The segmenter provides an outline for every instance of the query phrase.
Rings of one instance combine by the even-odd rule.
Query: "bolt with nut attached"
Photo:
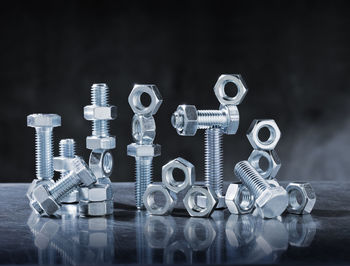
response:
[[[132,120],[132,135],[134,143],[127,145],[127,155],[130,156],[135,157],[136,170],[135,177],[135,200],[137,209],[144,209],[143,196],[147,188],[152,182],[152,168],[153,158],[161,155],[161,146],[153,143],[156,133],[156,124],[153,116],[158,110],[163,100],[158,88],[154,85],[140,85],[136,84],[133,88],[129,96],[128,101],[131,108],[135,114]],[[142,103],[141,98],[144,94],[150,96],[150,103],[146,106]]]
[[[223,155],[222,138],[223,134],[231,135],[236,134],[239,126],[239,114],[237,106],[242,102],[248,90],[241,76],[233,74],[234,75],[221,75],[216,83],[214,87],[214,92],[218,100],[221,104],[219,110],[197,110],[194,105],[179,105],[177,109],[173,114],[171,118],[172,125],[180,136],[194,136],[198,129],[205,129],[205,185],[212,188],[217,196],[219,201],[217,208],[225,208],[225,201],[223,193]],[[225,85],[232,82],[237,88],[237,94],[233,97],[228,96],[225,91]],[[205,198],[201,201],[205,202]]]

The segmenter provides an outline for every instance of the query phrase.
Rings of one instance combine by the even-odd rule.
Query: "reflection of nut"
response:
[[[270,151],[257,150],[253,150],[253,151],[250,156],[249,155],[248,161],[257,171],[264,179],[270,179],[276,177],[277,174],[281,166],[281,162],[277,154],[274,150]],[[261,165],[261,160],[263,157],[267,160],[268,164],[268,165],[267,169],[262,169],[260,163]]]
[[[107,150],[114,149],[116,146],[116,140],[114,136],[102,137],[92,136],[88,136],[86,139],[86,148],[92,150]]]
[[[169,245],[164,249],[164,260],[165,264],[192,264],[192,252],[191,248],[187,242],[185,241],[176,241]],[[179,254],[177,253],[179,252],[185,256],[185,261],[177,261],[175,257],[175,254]]]
[[[96,184],[91,187],[81,187],[80,190],[80,199],[86,201],[92,202],[105,201],[113,200],[113,193],[112,188],[110,185],[106,184]]]
[[[89,105],[84,107],[84,117],[85,119],[90,121],[101,120],[112,120],[116,118],[117,116],[117,107],[112,105],[110,106],[103,106]]]
[[[194,184],[195,180],[195,167],[191,163],[186,160],[182,158],[177,158],[173,160],[172,160],[162,167],[162,181],[165,186],[170,190],[176,193],[178,193],[181,191],[186,191]],[[183,172],[185,177],[183,182],[178,182],[174,179],[173,174],[173,170],[175,169],[179,169]]]
[[[316,224],[313,220],[311,216],[312,215],[294,215],[290,214],[285,217],[284,222],[285,225],[289,235],[289,244],[293,246],[300,247],[309,247],[312,242],[315,236],[316,232]]]
[[[227,126],[223,128],[223,132],[228,135],[236,134],[237,131],[239,126],[239,115],[238,108],[234,105],[221,105],[220,108],[220,110],[224,112],[226,114],[227,120]]]
[[[34,241],[35,245],[37,248],[42,250],[47,248],[49,244],[53,239],[56,234],[59,230],[60,227],[58,223],[52,220],[50,220],[42,224],[40,231],[37,231],[35,235],[35,239]]]
[[[150,214],[155,215],[166,215],[171,213],[176,203],[177,199],[176,195],[172,192],[170,192],[162,185],[150,184],[147,188],[143,196],[143,200],[145,207]],[[155,199],[156,193],[161,193],[164,197],[165,201],[164,204],[157,204]]]
[[[210,247],[216,236],[216,232],[212,224],[212,221],[208,219],[198,219],[190,218],[187,222],[184,229],[184,235],[186,240],[194,251],[198,251],[205,250],[209,247]]]
[[[156,126],[155,121],[153,116],[147,116],[136,114],[133,116],[132,123],[132,135],[135,142],[139,144],[152,144],[155,138],[156,134]]]
[[[306,182],[294,182],[289,184],[286,188],[289,198],[289,205],[287,209],[289,213],[299,214],[303,214],[310,213],[312,210],[315,204],[316,200],[316,196],[314,191],[310,184]]]
[[[158,144],[146,145],[142,145],[134,143],[127,145],[127,153],[129,156],[138,157],[156,157],[160,155],[161,153],[161,146]]]
[[[96,177],[97,178],[109,177],[111,175],[113,168],[113,157],[110,151],[106,150],[93,150],[90,154],[89,162],[89,166],[92,171]]]
[[[273,119],[268,119],[262,120],[257,119],[253,120],[247,132],[247,137],[253,148],[259,150],[273,150],[276,146],[281,136],[281,133],[276,123]],[[269,138],[265,141],[260,140],[259,137],[259,132],[262,128],[266,128],[269,130],[270,134]]]
[[[113,200],[97,202],[92,202],[81,200],[80,199],[79,206],[79,211],[81,216],[104,216],[108,215],[113,214]]]
[[[184,205],[190,216],[197,217],[208,217],[211,215],[215,208],[218,202],[215,194],[211,188],[210,187],[192,186],[191,188],[186,194],[183,200]],[[206,202],[205,206],[199,206],[197,202],[197,198],[198,196],[202,196],[206,197]]]
[[[227,220],[225,228],[226,237],[228,241],[231,246],[236,248],[251,243],[255,238],[257,234],[256,222],[256,218],[252,215],[248,214],[249,215],[235,215],[231,214]]]
[[[242,214],[251,213],[254,208],[254,198],[253,194],[251,194],[247,187],[242,185],[243,184],[236,183],[234,184],[230,184],[228,188],[226,193],[225,198],[226,205],[229,211],[233,214]]]
[[[261,235],[264,239],[269,245],[271,247],[272,251],[283,251],[287,249],[288,245],[288,233],[283,223],[276,219],[270,219],[266,220],[262,221]]]
[[[131,108],[135,114],[148,115],[155,115],[158,110],[163,100],[158,89],[155,85],[141,85],[135,84],[128,98],[128,101]],[[150,106],[144,106],[141,101],[141,95],[145,93],[145,94],[149,95],[151,101],[149,105]]]
[[[179,105],[176,110],[173,114],[171,118],[171,121],[172,125],[176,130],[179,135],[184,136],[193,136],[195,135],[198,128],[198,116],[196,107],[193,105]]]
[[[164,249],[164,247],[166,247],[174,233],[176,225],[174,220],[173,217],[169,216],[163,216],[165,217],[149,215],[151,216],[147,216],[146,221],[144,227],[144,234],[147,240],[148,244],[149,247],[154,248],[159,248]]]
[[[58,172],[62,172],[71,171],[72,169],[72,162],[74,159],[74,157],[72,158],[61,156],[57,157],[54,157],[53,160],[53,164],[54,170]]]
[[[223,105],[239,105],[243,100],[248,91],[248,90],[242,77],[238,74],[228,74],[224,75],[221,75],[217,81],[214,87],[214,91],[217,98],[219,102]],[[225,91],[225,85],[228,83],[233,83],[236,85],[237,89],[237,94],[233,97],[228,96]]]

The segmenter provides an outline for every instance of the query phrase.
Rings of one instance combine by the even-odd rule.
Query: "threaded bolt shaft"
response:
[[[223,128],[227,125],[228,121],[227,115],[224,111],[220,110],[197,110],[198,122],[198,129],[206,129],[214,127],[219,127]]]
[[[54,174],[53,165],[53,127],[36,127],[36,175],[37,179],[43,180],[47,180],[52,179]]]
[[[109,89],[107,85],[103,83],[98,83],[100,84],[93,84],[91,88],[91,99],[92,105],[100,106],[103,107],[108,106],[109,102]],[[94,136],[101,137],[105,137],[109,136],[109,121],[107,120],[94,120],[96,121],[92,121],[92,135]]]
[[[205,185],[211,187],[219,197],[223,195],[223,156],[222,141],[223,133],[221,128],[209,128],[205,130]]]
[[[72,139],[62,139],[59,144],[59,152],[60,156],[67,158],[74,158],[75,154],[75,141]],[[61,178],[67,175],[68,173],[66,170],[65,172],[61,172]]]
[[[137,209],[141,209],[144,207],[143,200],[143,196],[148,186],[148,185],[152,183],[152,167],[153,157],[135,157],[135,162],[136,170],[135,177],[136,175],[135,186],[135,197],[136,205]]]
[[[250,192],[254,195],[255,199],[259,197],[266,189],[270,189],[270,187],[266,180],[254,169],[248,161],[242,161],[237,163],[234,169],[234,172],[237,177],[241,180],[243,184],[247,186]]]
[[[67,195],[78,186],[81,182],[80,178],[75,174],[73,172],[69,172],[65,177],[60,179],[54,184],[48,188],[49,193],[51,194],[54,200],[58,203],[60,203],[62,198]]]

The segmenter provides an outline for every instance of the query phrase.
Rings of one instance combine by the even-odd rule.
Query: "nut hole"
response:
[[[183,170],[178,168],[173,168],[171,174],[172,176],[171,185],[174,186],[178,187],[182,185],[185,180],[185,174]]]
[[[304,198],[302,192],[296,189],[292,189],[294,190],[289,191],[289,204],[292,208],[296,210],[301,207],[304,202],[305,199]]]
[[[261,143],[265,145],[270,145],[274,141],[276,137],[276,133],[274,128],[272,126],[266,125],[262,127],[258,130],[257,138],[259,141]]]
[[[189,202],[188,200],[189,206],[193,211],[194,211],[199,213],[206,210],[206,208],[204,207],[199,206],[198,201],[198,196],[205,197],[206,201],[204,205],[204,206],[208,206],[208,201],[207,196],[203,193],[197,192],[193,192],[189,197]]]
[[[111,154],[112,153],[106,152],[108,153],[105,153],[103,160],[103,169],[106,174],[112,173],[111,172],[113,168],[113,158]]]
[[[233,98],[238,94],[238,89],[235,83],[231,82],[227,82],[226,84],[225,82],[224,89],[225,96],[224,97],[228,99]]]
[[[208,235],[207,228],[201,223],[196,223],[194,226],[193,230],[195,235],[195,238],[200,241],[205,241],[207,239]]]
[[[162,210],[165,206],[166,202],[166,198],[164,194],[160,191],[154,191],[148,196],[147,201],[148,199],[148,204],[151,208],[153,210]]]
[[[144,92],[144,94],[143,92],[140,96],[140,102],[144,108],[146,108],[150,106],[151,102],[152,101],[150,96],[149,94]]]
[[[137,91],[133,96],[132,101],[135,108],[139,111],[143,111],[143,110],[148,108],[151,105],[152,101],[151,95],[148,93],[144,91]],[[147,99],[148,97],[148,101]]]
[[[269,160],[266,157],[262,156],[259,159],[259,167],[263,173],[264,172],[265,172],[269,170],[270,164]]]

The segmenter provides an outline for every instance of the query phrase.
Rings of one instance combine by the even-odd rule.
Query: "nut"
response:
[[[108,150],[94,150],[90,153],[89,162],[89,166],[91,170],[94,174],[96,178],[100,179],[101,178],[105,178],[110,176],[113,170],[113,163],[114,165],[113,157],[110,151]]]
[[[176,195],[174,193],[170,192],[162,185],[150,184],[147,188],[143,196],[143,201],[146,209],[147,209],[150,214],[155,215],[166,215],[171,213],[175,206],[177,199]],[[157,204],[156,201],[155,197],[157,192],[163,194],[165,201],[164,205]]]
[[[34,189],[38,187],[40,185],[44,184],[49,186],[55,183],[54,182],[52,179],[46,180],[44,180],[34,179],[28,188],[26,195],[29,200],[29,201],[33,200],[32,194]]]
[[[198,116],[196,107],[193,105],[179,105],[177,109],[173,114],[171,118],[171,121],[172,125],[176,130],[179,135],[184,136],[193,136],[195,135],[198,128]]]
[[[223,105],[239,105],[243,100],[248,91],[248,90],[242,77],[238,74],[224,74],[226,75],[221,75],[217,81],[214,87],[214,92],[219,102]],[[236,85],[237,89],[237,94],[233,97],[228,96],[225,91],[225,85],[228,83],[233,83]]]
[[[84,117],[85,119],[90,121],[103,120],[114,120],[117,116],[117,107],[113,105],[107,106],[103,106],[89,105],[84,107]]]
[[[62,199],[60,202],[61,203],[67,203],[67,204],[71,203],[75,203],[79,202],[80,197],[79,196],[79,191],[76,189],[74,189],[74,190],[64,197]]]
[[[247,137],[253,148],[259,150],[273,150],[276,146],[281,136],[281,133],[276,123],[273,119],[266,119],[264,120],[260,119],[256,119],[254,120],[253,120],[247,132]],[[270,134],[269,138],[265,141],[260,140],[259,137],[259,132],[262,128],[266,128],[269,130]]]
[[[248,161],[257,171],[264,179],[270,179],[275,178],[281,166],[281,162],[277,154],[274,150],[270,151],[257,150],[253,150],[253,151],[250,156],[249,155]],[[267,169],[262,169],[261,164],[261,159],[263,158],[267,159],[268,165]]]
[[[110,185],[106,184],[95,184],[91,187],[81,187],[80,190],[80,199],[84,201],[94,202],[103,201],[113,200],[113,193],[112,188]]]
[[[155,138],[156,134],[156,125],[153,116],[145,116],[136,114],[133,116],[132,123],[132,133],[133,139],[136,143],[141,144],[152,144]]]
[[[56,127],[61,126],[61,118],[59,115],[55,114],[32,114],[27,116],[27,126],[32,127]]]
[[[195,180],[195,167],[191,163],[184,159],[179,157],[169,162],[165,165],[162,168],[162,183],[171,191],[178,193],[182,191],[186,191],[194,184]],[[173,174],[173,170],[175,169],[179,169],[183,172],[185,177],[183,182],[178,182],[174,179]]]
[[[184,229],[184,235],[186,240],[194,251],[198,251],[205,250],[210,247],[212,243],[216,237],[216,231],[213,226],[212,220],[206,219],[198,219],[190,218],[187,222]]]
[[[259,215],[263,218],[274,218],[280,215],[284,212],[287,207],[288,203],[288,196],[286,191],[283,187],[279,186],[280,187],[272,187],[263,191],[259,197],[255,200],[256,209]]]
[[[254,198],[253,194],[251,194],[247,187],[242,185],[241,183],[233,183],[235,184],[230,184],[226,192],[225,199],[226,205],[231,214],[243,214],[250,213],[253,211],[254,207]]]
[[[60,205],[52,198],[50,193],[49,193],[47,185],[39,185],[33,192],[33,198],[34,200],[32,204],[33,207],[40,215],[43,211],[44,212],[48,215],[53,215],[60,207]],[[38,211],[36,207],[33,204],[34,203],[35,205],[35,202],[41,207],[42,211]]]
[[[63,172],[70,171],[73,169],[72,165],[72,161],[75,159],[73,158],[66,157],[60,156],[53,158],[53,166],[55,171],[59,172]]]
[[[144,116],[151,115],[155,115],[158,110],[163,100],[161,95],[158,89],[155,85],[141,85],[135,84],[128,98],[128,101],[131,108],[135,114],[146,115]],[[150,106],[144,106],[141,101],[141,95],[145,93],[149,95],[151,101],[149,105]]]
[[[276,179],[268,179],[270,180],[266,180],[270,186],[271,187],[279,187],[280,185],[277,181]]]
[[[229,118],[228,121],[227,125],[224,129],[223,127],[223,132],[228,135],[231,135],[236,134],[237,131],[239,126],[239,112],[237,106],[233,105],[220,105],[220,110],[226,113],[226,116]]]
[[[93,173],[85,162],[81,157],[77,156],[76,155],[73,161],[73,167],[72,171],[80,178],[81,182],[83,185],[88,187],[89,186],[97,181],[96,178]]]
[[[210,187],[192,186],[188,192],[186,194],[183,200],[184,205],[190,216],[197,217],[208,217],[211,215],[215,208],[218,202],[217,198],[215,194]],[[200,206],[197,202],[197,198],[198,196],[202,196],[206,197],[206,202],[205,206]]]
[[[288,193],[289,200],[289,204],[287,210],[289,213],[298,214],[306,214],[311,212],[315,204],[316,200],[316,196],[314,191],[310,184],[306,182],[292,182],[294,183],[289,183],[286,189]]]
[[[127,145],[127,155],[134,157],[156,157],[160,155],[161,153],[161,146],[158,144],[146,145],[142,145],[134,143]]]
[[[113,206],[113,200],[104,201],[96,202],[92,202],[81,200],[80,199],[79,206],[80,216],[104,216],[108,215],[113,214],[114,207]]]
[[[92,136],[88,136],[86,139],[86,148],[92,150],[100,150],[98,149],[107,150],[114,149],[116,146],[116,140],[114,136],[102,137]]]

